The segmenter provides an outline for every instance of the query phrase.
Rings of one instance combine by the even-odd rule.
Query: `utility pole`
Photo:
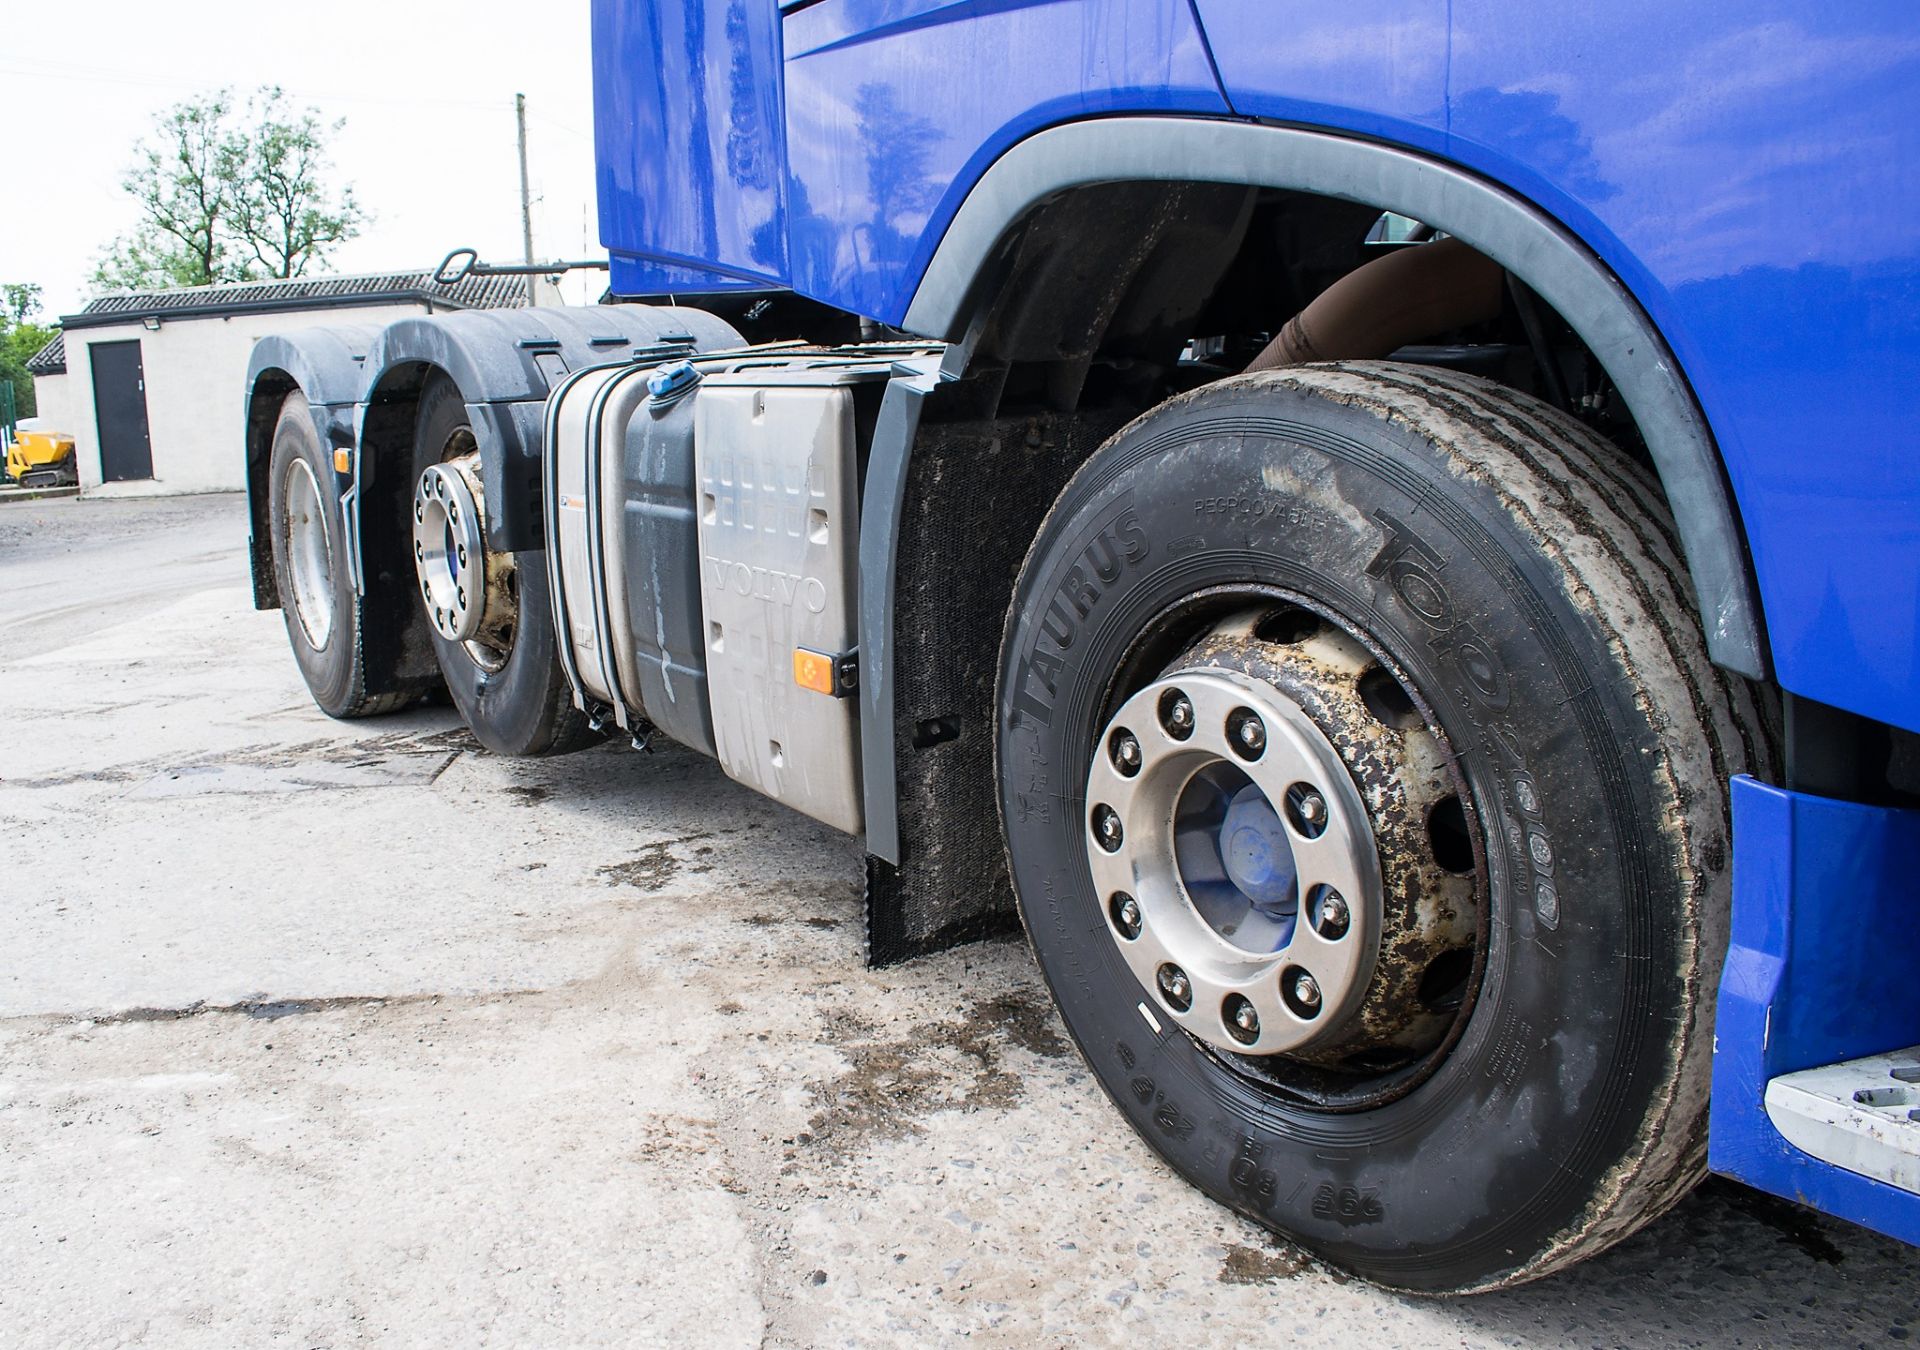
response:
[[[521,209],[523,229],[524,263],[531,266],[534,261],[533,242],[531,222],[527,146],[526,111],[526,101],[524,93],[516,93],[515,100],[518,135],[518,147]]]

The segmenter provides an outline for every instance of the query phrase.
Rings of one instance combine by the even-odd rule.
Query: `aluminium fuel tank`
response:
[[[890,346],[831,350],[782,344],[666,360],[622,363],[581,372],[556,391],[549,405],[545,474],[549,566],[563,663],[581,708],[640,737],[651,729],[718,759],[731,777],[835,827],[854,832],[862,826],[856,701],[842,688],[826,694],[799,682],[800,663],[814,659],[851,673],[857,644],[858,485],[872,418],[886,381],[904,360],[925,356],[926,349]]]

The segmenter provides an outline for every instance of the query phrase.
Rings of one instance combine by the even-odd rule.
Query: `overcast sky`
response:
[[[518,262],[521,247],[513,95],[527,94],[535,247],[539,258],[601,256],[594,219],[589,27],[587,0],[538,5],[491,0],[429,5],[412,0],[339,0],[323,5],[278,5],[265,0],[202,0],[190,5],[114,0],[55,0],[51,3],[9,5],[0,44],[0,106],[7,132],[0,185],[0,282],[40,283],[49,315],[73,312],[85,300],[93,264],[112,239],[133,227],[138,213],[118,182],[156,114],[179,100],[228,86],[240,96],[263,84],[279,84],[295,102],[347,123],[332,139],[335,182],[350,182],[375,218],[362,236],[339,249],[328,270],[351,273],[430,266],[456,245],[474,245],[487,260]]]

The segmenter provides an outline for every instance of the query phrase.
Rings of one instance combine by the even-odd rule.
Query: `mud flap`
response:
[[[899,817],[900,864],[868,855],[865,878],[868,964],[884,966],[1012,929],[1017,923],[997,810],[993,750],[995,681],[1001,635],[1015,578],[1042,519],[1073,471],[1131,415],[1117,410],[921,424],[908,467],[897,541],[893,638],[894,765]],[[1032,784],[1032,809],[1045,809],[1061,785]]]

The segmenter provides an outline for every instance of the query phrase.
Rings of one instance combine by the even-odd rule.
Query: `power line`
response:
[[[197,81],[60,62],[39,62],[35,69],[0,62],[0,75],[58,82],[97,84],[142,88],[206,91],[229,87],[231,82]],[[506,106],[505,98],[489,100],[451,99],[370,95],[323,91],[282,85],[278,87],[293,98],[323,102],[395,106],[411,106],[501,110]]]

